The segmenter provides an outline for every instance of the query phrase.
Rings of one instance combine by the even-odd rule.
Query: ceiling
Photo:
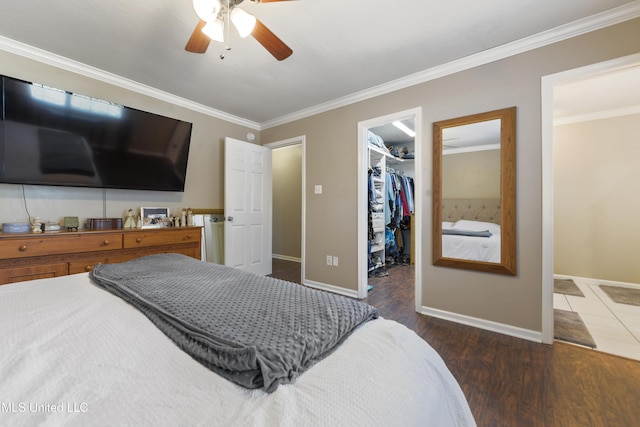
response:
[[[185,99],[203,106],[259,125],[356,94],[384,84],[618,7],[640,2],[627,0],[453,0],[443,1],[407,0],[400,2],[353,0],[297,0],[255,4],[245,1],[240,5],[244,10],[253,14],[294,50],[293,55],[280,63],[251,37],[242,39],[231,31],[230,52],[221,44],[212,41],[207,52],[201,55],[185,52],[184,47],[198,20],[189,0],[63,0],[0,0],[0,48],[8,42],[20,42]]]
[[[380,137],[384,141],[385,145],[399,145],[414,144],[414,136],[409,135],[398,128],[391,123],[387,123],[376,127],[370,128],[369,131]],[[411,130],[415,131],[415,127],[414,118],[400,121]]]

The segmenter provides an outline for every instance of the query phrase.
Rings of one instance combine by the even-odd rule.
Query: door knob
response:
[[[233,218],[234,217],[230,216],[228,218],[227,216],[227,220],[230,222],[233,222]]]

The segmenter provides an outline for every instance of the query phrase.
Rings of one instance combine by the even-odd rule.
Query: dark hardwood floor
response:
[[[396,266],[389,269],[390,277],[369,279],[373,287],[365,301],[377,307],[383,317],[398,321],[413,330],[437,350],[459,383],[468,401],[478,426],[550,426],[566,427],[581,426],[626,427],[640,425],[640,362],[564,343],[556,343],[552,346],[532,342],[419,314],[414,311],[413,266]],[[273,276],[300,283],[300,263],[274,260]]]

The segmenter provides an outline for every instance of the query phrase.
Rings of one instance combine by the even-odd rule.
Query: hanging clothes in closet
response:
[[[385,174],[385,201],[386,205],[385,214],[386,231],[385,238],[386,248],[385,253],[388,262],[409,264],[408,249],[410,242],[404,242],[402,235],[402,229],[408,229],[410,222],[410,217],[414,209],[414,185],[413,178],[405,176],[404,174],[388,167]]]

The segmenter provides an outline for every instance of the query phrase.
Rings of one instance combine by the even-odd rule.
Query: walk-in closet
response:
[[[367,137],[368,181],[368,267],[368,278],[377,278],[388,277],[392,268],[414,265],[414,251],[415,239],[413,226],[415,209],[414,174],[415,144],[414,119],[408,119],[369,128]]]

